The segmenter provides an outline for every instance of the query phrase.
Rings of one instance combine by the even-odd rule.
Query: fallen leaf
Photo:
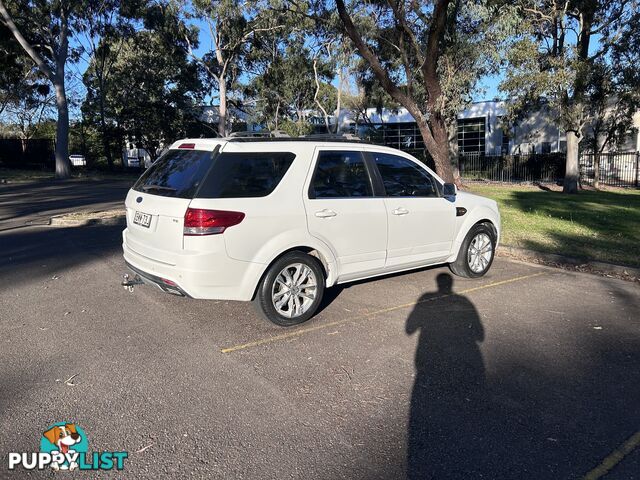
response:
[[[146,446],[141,448],[134,453],[141,453],[150,448],[155,444],[153,443],[150,444]]]
[[[79,374],[75,374],[70,377],[64,382],[67,386],[76,386],[74,385],[76,384],[71,381]]]

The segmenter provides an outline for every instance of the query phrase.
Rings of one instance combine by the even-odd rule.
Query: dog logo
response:
[[[57,423],[44,432],[41,441],[41,446],[40,451],[49,453],[53,455],[57,454],[61,454],[65,461],[61,463],[54,461],[50,464],[54,470],[74,470],[78,467],[77,458],[80,453],[85,454],[88,450],[88,442],[86,436],[80,427],[73,423]],[[60,458],[59,455],[52,458]]]
[[[9,452],[8,459],[8,470],[14,470],[21,467],[26,470],[39,470],[52,469],[56,471],[77,471],[89,470],[93,471],[106,470],[123,470],[125,461],[128,457],[128,451],[96,451],[89,453],[87,436],[81,427],[75,423],[65,422],[59,422],[52,425],[40,435],[40,452]]]

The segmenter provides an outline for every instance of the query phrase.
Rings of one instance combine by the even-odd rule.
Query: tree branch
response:
[[[440,47],[445,31],[449,0],[438,0],[434,10],[433,17],[428,36],[425,59],[421,67],[423,73],[425,85],[428,93],[428,105],[431,111],[435,106],[438,99],[442,92],[441,89],[437,72],[437,66],[440,55]]]
[[[359,53],[369,64],[373,72],[378,79],[380,83],[390,96],[404,106],[415,119],[424,122],[424,116],[413,99],[403,92],[390,77],[377,56],[364,41],[354,25],[352,20],[345,7],[344,0],[336,0],[336,4],[339,16],[343,25],[345,32],[354,43]]]
[[[3,22],[11,32],[15,38],[32,60],[33,60],[43,73],[46,76],[53,82],[55,82],[55,74],[47,64],[42,57],[31,45],[25,38],[13,21],[2,0],[0,0],[0,15],[2,16]]]
[[[425,60],[421,50],[421,47],[416,37],[414,32],[411,28],[407,22],[404,10],[400,6],[396,0],[388,0],[388,2],[394,12],[394,16],[397,20],[402,30],[409,39],[419,63],[423,64]]]
[[[314,101],[323,113],[326,127],[328,133],[330,133],[329,116],[326,110],[321,103],[318,98],[320,90],[320,85],[317,66],[318,58],[314,56],[313,63],[314,77],[316,85],[316,89],[314,95]]]

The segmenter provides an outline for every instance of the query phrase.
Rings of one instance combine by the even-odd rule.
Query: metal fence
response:
[[[27,140],[11,138],[9,139],[0,139],[0,166],[19,168],[53,167],[54,163],[54,141],[46,139],[31,139]]]
[[[547,154],[525,154],[496,156],[477,153],[467,153],[459,156],[459,168],[462,177],[466,179],[495,181],[500,182],[555,182],[560,180],[564,177],[565,165],[565,154],[561,153]]]
[[[640,152],[632,152],[628,153],[604,153],[600,154],[586,153],[581,155],[580,164],[581,181],[586,184],[592,185],[594,181],[596,168],[597,157],[599,156],[599,180],[600,184],[605,185],[623,187],[638,187],[640,183],[640,171],[639,167],[640,159]]]
[[[512,183],[525,182],[545,182],[549,183],[562,181],[565,171],[566,153],[505,155],[501,156],[487,155],[476,153],[470,154],[459,155],[459,166],[462,177],[469,180],[483,180]],[[624,187],[638,187],[640,182],[640,153],[636,152],[626,153],[606,153],[600,154],[600,184],[604,185]],[[583,153],[580,157],[580,174],[582,183],[592,185],[595,177],[595,159],[593,153]]]

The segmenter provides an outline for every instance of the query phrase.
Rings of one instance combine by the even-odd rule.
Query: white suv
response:
[[[446,184],[432,171],[406,152],[356,141],[321,141],[311,138],[229,138],[182,140],[176,143],[140,177],[126,197],[127,227],[122,234],[125,263],[146,283],[156,284],[164,291],[201,299],[253,300],[262,314],[277,325],[288,326],[307,321],[320,306],[324,289],[342,283],[447,262],[454,273],[466,277],[482,277],[491,266],[500,231],[500,215],[495,201],[459,191],[451,184]]]

